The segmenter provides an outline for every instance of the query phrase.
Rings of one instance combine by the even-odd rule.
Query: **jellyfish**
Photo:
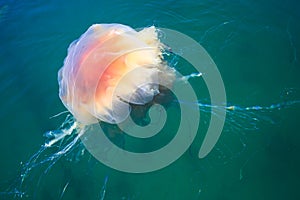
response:
[[[168,62],[164,59],[166,55],[172,55],[172,50],[160,40],[159,29],[153,26],[137,30],[123,24],[94,24],[77,40],[71,43],[68,49],[68,53],[61,68],[58,73],[59,97],[69,113],[60,127],[56,130],[45,132],[46,141],[39,151],[30,158],[28,162],[24,163],[21,172],[18,189],[14,193],[20,196],[25,195],[22,191],[24,182],[34,168],[48,163],[45,173],[63,156],[68,154],[82,143],[78,142],[89,130],[94,124],[103,123],[117,125],[121,124],[128,119],[132,112],[138,118],[143,118],[151,106],[157,103],[168,105],[173,103],[188,107],[205,112],[216,111],[210,115],[218,115],[217,110],[225,110],[230,124],[240,130],[246,123],[255,128],[256,121],[263,118],[257,117],[257,113],[276,110],[299,103],[297,100],[274,104],[269,106],[252,106],[246,107],[234,105],[212,105],[198,99],[194,101],[173,98],[171,92],[176,83],[187,84],[190,79],[202,77],[203,72],[194,72],[187,75],[178,74],[176,70],[176,64]],[[42,158],[43,153],[49,148],[53,147],[57,144],[57,152]],[[114,125],[114,127],[108,131],[113,135],[119,134]],[[245,121],[239,124],[239,119]]]

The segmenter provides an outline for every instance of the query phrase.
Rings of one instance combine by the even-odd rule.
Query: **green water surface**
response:
[[[121,23],[136,28],[154,25],[179,31],[193,38],[205,48],[214,60],[222,76],[226,89],[228,102],[234,105],[247,106],[258,105],[265,106],[290,100],[300,100],[299,90],[300,86],[300,5],[298,1],[263,0],[238,0],[174,1],[170,0],[152,1],[103,1],[89,0],[83,1],[1,0],[0,5],[0,118],[1,122],[0,161],[0,199],[13,199],[13,195],[7,194],[7,190],[18,176],[22,161],[24,162],[39,149],[45,140],[43,132],[57,128],[63,121],[65,117],[49,118],[65,109],[58,96],[57,72],[62,65],[67,52],[68,45],[82,34],[93,23]],[[208,121],[203,121],[195,141],[189,150],[178,160],[164,169],[146,174],[128,174],[110,169],[97,161],[87,152],[77,160],[66,157],[57,162],[45,176],[42,168],[35,170],[34,175],[25,182],[28,194],[23,199],[101,199],[101,190],[105,177],[107,177],[105,200],[125,199],[150,200],[158,199],[187,200],[280,199],[300,199],[299,187],[300,171],[300,139],[299,130],[300,106],[295,104],[290,107],[284,107],[280,110],[265,114],[260,112],[254,114],[266,119],[264,123],[257,122],[257,128],[249,127],[249,120],[238,114],[228,119],[219,142],[210,154],[203,159],[198,159],[197,153],[203,139]],[[207,91],[202,79],[190,81],[201,98],[207,99]],[[188,68],[183,61],[176,65],[184,73],[188,73]],[[245,115],[253,115],[245,110]],[[236,122],[242,126],[233,126]],[[67,183],[66,191],[61,195]]]

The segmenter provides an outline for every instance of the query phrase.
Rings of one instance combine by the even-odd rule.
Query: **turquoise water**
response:
[[[0,1],[0,45],[0,82],[1,103],[0,108],[1,129],[0,152],[0,190],[6,191],[18,175],[21,164],[38,150],[45,140],[43,132],[57,128],[62,122],[64,117],[48,118],[65,110],[58,96],[57,71],[62,65],[69,44],[76,39],[93,23],[122,23],[136,28],[153,25],[177,30],[195,39],[205,48],[217,64],[226,88],[228,102],[234,105],[247,106],[257,105],[266,106],[288,100],[299,100],[300,48],[300,9],[298,1],[252,1],[248,0],[208,1],[54,1]],[[205,122],[190,150],[174,163],[164,169],[146,174],[127,174],[110,169],[93,159],[87,152],[77,160],[66,157],[55,164],[48,174],[43,175],[43,169],[37,169],[32,177],[25,182],[28,195],[24,199],[82,199],[100,199],[104,181],[107,176],[105,199],[267,199],[300,199],[298,188],[300,175],[300,143],[299,128],[300,107],[296,104],[290,107],[268,113],[245,113],[250,116],[260,116],[265,119],[264,123],[257,122],[257,129],[249,128],[249,119],[239,114],[234,115],[228,120],[218,144],[206,158],[198,160],[197,153],[204,135]],[[191,80],[193,85],[201,99],[207,98],[207,92],[202,80]],[[10,195],[1,194],[0,199],[13,199]],[[184,70],[185,62],[179,62],[179,68]],[[234,126],[235,122],[242,126]]]

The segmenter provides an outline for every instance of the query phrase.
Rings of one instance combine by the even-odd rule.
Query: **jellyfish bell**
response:
[[[65,59],[63,67],[59,70],[58,76],[59,86],[59,95],[62,101],[78,122],[85,125],[96,123],[100,120],[109,123],[119,123],[125,120],[128,116],[130,112],[130,108],[129,104],[143,105],[153,100],[154,97],[161,92],[159,85],[170,87],[175,79],[175,71],[166,64],[162,58],[162,53],[164,46],[159,40],[156,28],[153,26],[137,31],[128,26],[117,24],[95,24],[90,27],[80,38],[72,43],[68,49],[68,54]]]

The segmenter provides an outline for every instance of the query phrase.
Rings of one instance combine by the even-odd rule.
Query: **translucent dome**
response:
[[[68,49],[68,54],[64,61],[64,65],[59,71],[58,75],[59,87],[59,95],[63,103],[76,119],[79,122],[86,125],[95,123],[100,120],[110,123],[119,123],[125,120],[130,113],[130,104],[142,105],[152,101],[153,97],[159,93],[159,85],[170,86],[175,79],[175,71],[166,64],[162,59],[163,44],[159,42],[157,31],[154,26],[137,31],[128,26],[117,24],[95,24],[90,27],[80,38],[72,43]]]

